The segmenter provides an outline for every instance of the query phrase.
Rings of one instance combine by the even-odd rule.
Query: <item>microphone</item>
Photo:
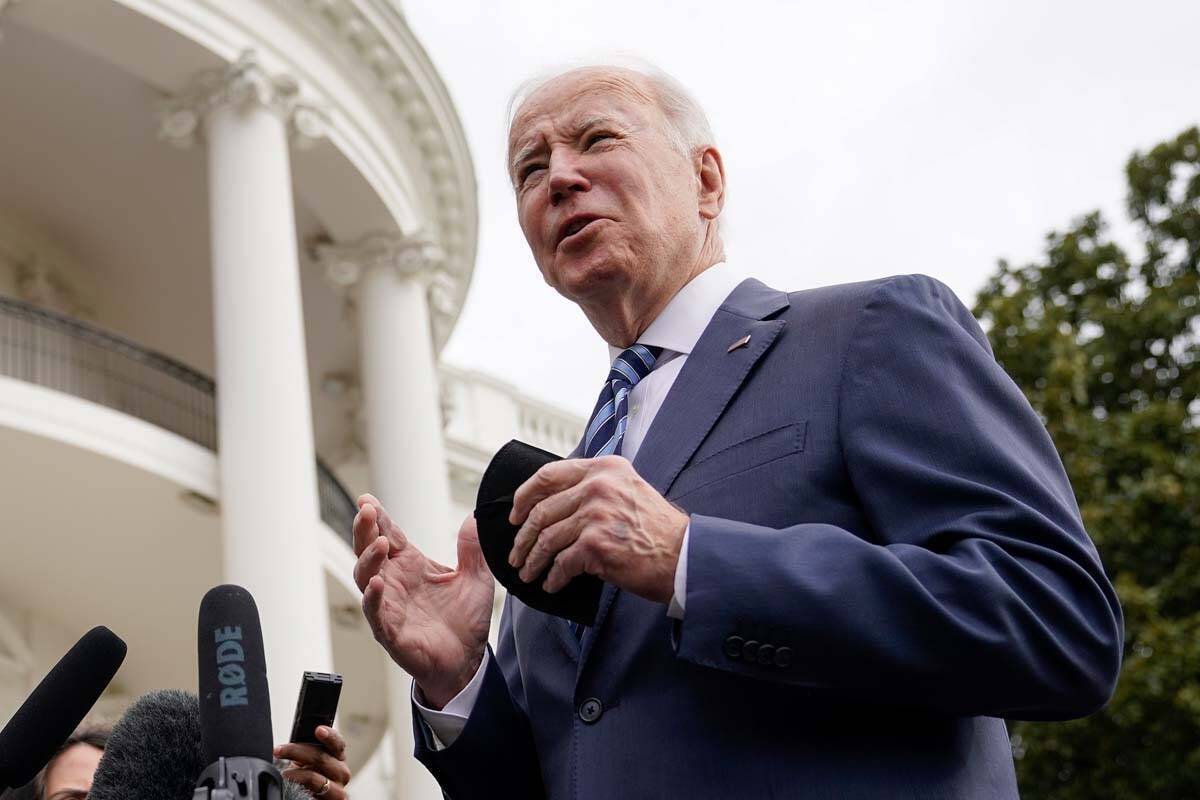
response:
[[[91,709],[120,667],[127,652],[127,644],[106,627],[98,626],[87,633],[65,654],[38,685],[0,733],[0,791],[28,783],[51,759]]]
[[[95,773],[88,800],[192,800],[193,796],[208,797],[207,790],[196,789],[196,779],[207,763],[201,747],[202,730],[200,706],[196,696],[179,690],[159,690],[142,696],[133,703],[113,729],[107,746]],[[313,800],[303,787],[285,780],[282,800]]]
[[[206,765],[195,785],[195,800],[278,800],[282,797],[284,780],[272,762],[273,742],[265,656],[258,610],[252,597],[243,587],[223,585],[210,589],[201,602],[198,627],[199,707],[202,759]]]

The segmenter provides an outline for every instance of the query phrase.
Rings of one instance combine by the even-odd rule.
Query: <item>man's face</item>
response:
[[[84,797],[91,788],[93,777],[102,755],[102,751],[88,744],[82,743],[72,746],[56,757],[46,775],[45,784],[45,800],[77,800]]]
[[[682,253],[695,244],[699,229],[697,182],[692,164],[676,149],[666,135],[668,124],[649,95],[649,90],[635,73],[598,69],[573,72],[549,82],[524,103],[515,118],[509,141],[509,164],[515,187],[519,222],[545,281],[572,301],[602,303],[609,294],[634,292],[651,297],[679,288],[672,285]]]

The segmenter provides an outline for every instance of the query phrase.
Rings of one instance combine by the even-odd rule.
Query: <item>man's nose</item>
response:
[[[552,205],[557,205],[574,192],[580,192],[587,191],[590,187],[590,183],[581,170],[579,160],[570,154],[562,153],[557,153],[552,156],[548,167],[549,171],[548,187],[550,192],[550,201]]]

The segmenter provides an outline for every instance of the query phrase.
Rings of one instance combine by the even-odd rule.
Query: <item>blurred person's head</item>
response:
[[[724,205],[725,185],[723,162],[702,109],[676,81],[652,67],[595,66],[572,69],[527,85],[514,99],[508,138],[508,172],[514,188],[520,225],[546,283],[581,307],[595,329],[613,346],[629,346],[684,284],[724,257],[718,221]]]
[[[93,777],[109,738],[111,727],[100,724],[84,724],[71,735],[35,779],[36,800],[83,800],[91,787]]]

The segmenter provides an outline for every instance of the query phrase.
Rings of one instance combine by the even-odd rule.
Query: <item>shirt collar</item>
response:
[[[691,351],[716,312],[744,277],[722,262],[703,271],[678,291],[659,315],[637,340],[641,344],[661,347],[665,350],[686,355]],[[616,360],[624,348],[609,346],[610,363]]]

